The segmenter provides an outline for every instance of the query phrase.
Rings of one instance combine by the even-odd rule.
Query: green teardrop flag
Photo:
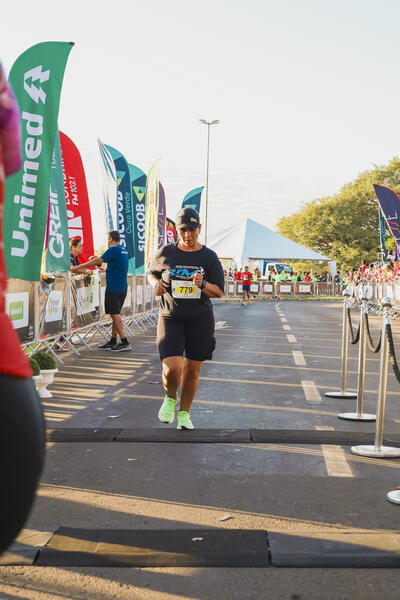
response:
[[[4,242],[8,276],[28,281],[38,281],[40,277],[41,260],[46,227],[52,158],[58,118],[60,96],[66,63],[73,43],[61,42],[44,42],[31,47],[18,57],[11,69],[9,79],[20,108],[22,131],[22,166],[19,171],[7,178],[4,214]]]
[[[55,138],[52,161],[50,190],[47,221],[46,260],[46,271],[53,272],[68,272],[71,268],[68,227],[68,222],[65,195],[64,181],[60,140],[58,129]]]

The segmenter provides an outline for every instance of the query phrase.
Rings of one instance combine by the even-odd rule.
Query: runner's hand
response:
[[[194,273],[196,274],[191,275],[191,278],[196,286],[196,287],[200,287],[203,281],[203,275],[199,272]]]
[[[157,281],[157,282],[154,287],[154,291],[156,296],[160,296],[164,294],[167,290],[167,286],[168,287],[163,281]]]

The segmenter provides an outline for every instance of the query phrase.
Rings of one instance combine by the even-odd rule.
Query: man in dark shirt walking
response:
[[[107,263],[106,278],[105,307],[106,314],[110,314],[112,321],[112,328],[111,339],[106,343],[100,346],[101,349],[108,350],[115,352],[127,351],[132,349],[125,335],[123,323],[120,314],[126,296],[127,290],[128,254],[126,250],[120,243],[120,236],[119,232],[114,230],[109,232],[108,237],[108,250],[100,257],[96,257],[85,263],[79,266],[85,268],[92,266],[98,266],[105,262]],[[117,337],[119,334],[121,342],[117,345]]]

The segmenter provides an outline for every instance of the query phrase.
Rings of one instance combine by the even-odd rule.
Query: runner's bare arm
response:
[[[191,276],[196,286],[200,288],[202,292],[207,296],[211,298],[218,298],[223,297],[224,293],[218,285],[210,283],[206,281],[205,286],[201,288],[203,281],[203,275],[199,272],[198,272]]]
[[[154,288],[155,296],[159,296],[163,295],[166,291],[167,287],[161,279],[157,278],[154,274],[150,273],[148,275],[148,281],[150,285]]]
[[[221,298],[224,294],[224,293],[218,285],[209,283],[210,282],[206,282],[205,286],[202,290],[202,292],[206,295],[211,298]]]

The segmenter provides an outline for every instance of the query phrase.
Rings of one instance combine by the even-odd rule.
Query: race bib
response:
[[[171,284],[172,286],[172,297],[179,299],[200,299],[201,295],[201,290],[191,281],[186,281],[172,280]]]

